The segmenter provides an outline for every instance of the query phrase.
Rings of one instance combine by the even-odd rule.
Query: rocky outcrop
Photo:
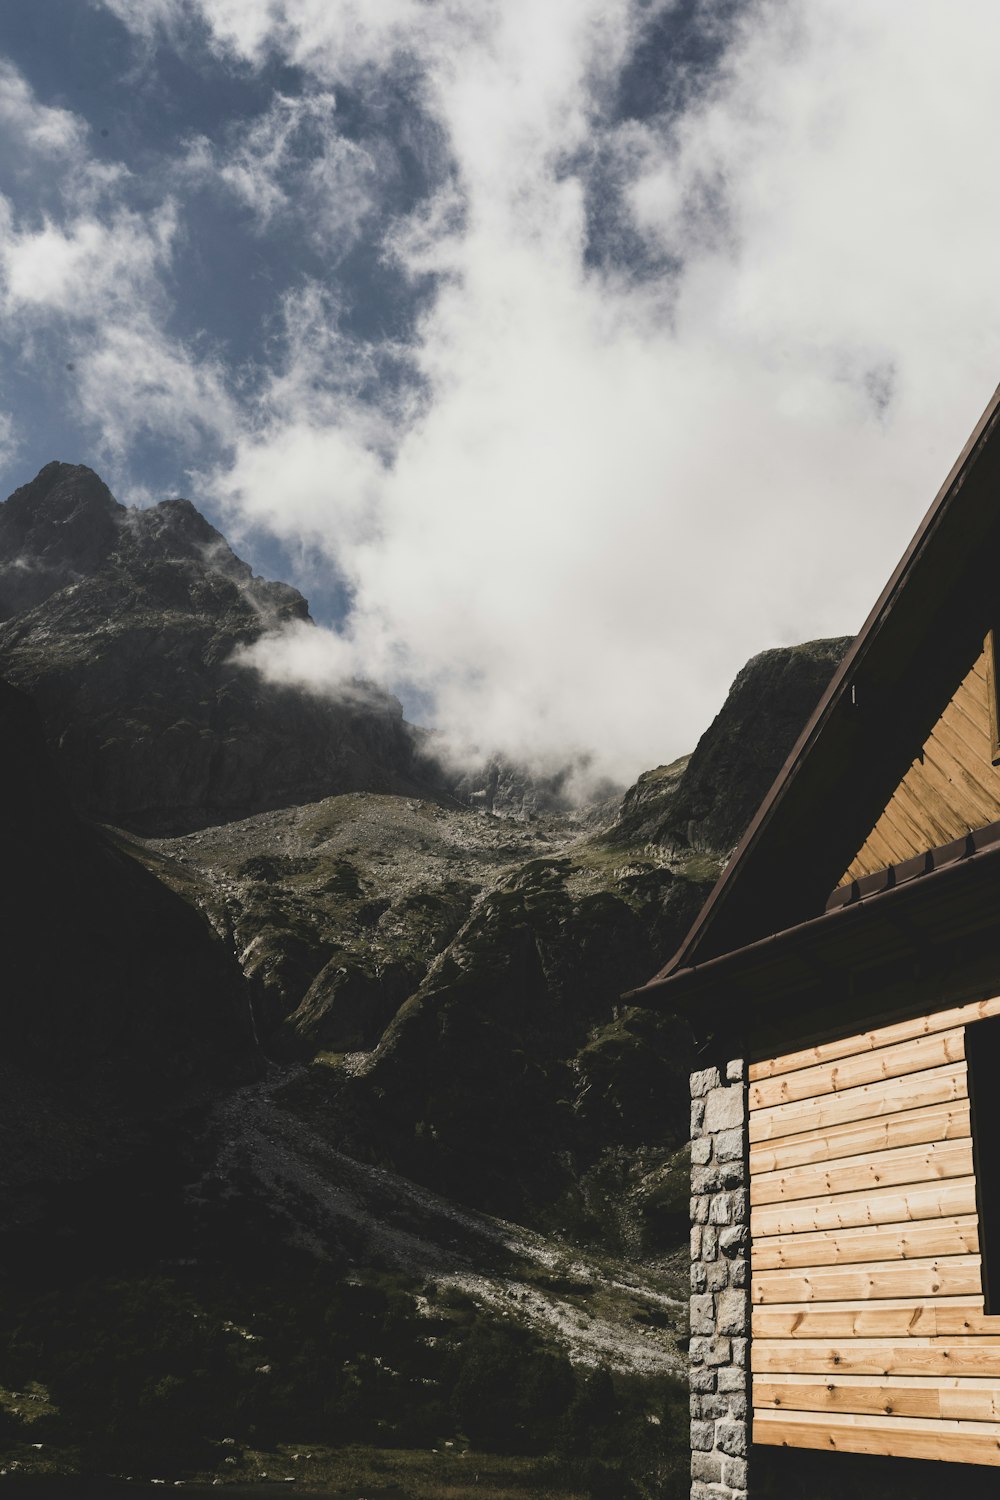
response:
[[[760,784],[781,762],[846,643],[836,641],[758,657],[745,669],[695,754],[640,778],[610,829],[581,839],[579,823],[549,814],[504,818],[438,801],[351,795],[156,844],[166,879],[198,881],[199,898],[230,933],[254,988],[259,1025],[273,1053],[318,1058],[309,1087],[297,1093],[311,1122],[326,1117],[337,1142],[462,1201],[634,1253],[669,1245],[686,1223],[686,1176],[672,1165],[686,1130],[687,1032],[670,1015],[621,1005],[621,992],[646,980],[674,952],[750,812],[741,780],[751,767]],[[751,746],[739,740],[741,725],[763,737]]]
[[[397,791],[413,787],[413,741],[397,700],[367,684],[355,684],[336,701],[262,681],[256,672],[234,660],[234,653],[285,621],[309,621],[307,602],[294,588],[256,577],[188,500],[169,500],[145,510],[128,510],[84,467],[52,463],[0,507],[0,604],[8,617],[0,629],[0,674],[31,695],[39,707],[48,743],[76,806],[91,815],[141,833],[175,832],[354,789]]]
[[[777,775],[853,638],[843,637],[772,649],[753,657],[738,674],[718,715],[702,736],[691,756],[645,774],[626,795],[610,840],[641,840],[679,849],[726,855],[735,846]]]
[[[90,469],[52,462],[44,467],[32,482],[18,489],[0,509],[0,619],[36,606],[58,590],[81,580],[105,565],[119,540],[118,506],[106,485]]]

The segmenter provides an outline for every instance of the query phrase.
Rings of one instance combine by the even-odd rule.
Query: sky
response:
[[[369,0],[8,0],[0,20],[0,490],[5,495],[53,458],[92,465],[127,505],[189,496],[258,570],[301,586],[319,623],[262,642],[254,668],[328,694],[363,676],[398,691],[411,718],[439,727],[456,754],[500,752],[548,770],[572,759],[623,782],[692,748],[742,664],[760,649],[857,631],[1000,378],[1000,134],[995,127],[1000,10],[980,0]]]

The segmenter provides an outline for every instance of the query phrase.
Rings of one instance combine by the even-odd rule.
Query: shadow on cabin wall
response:
[[[1000,1468],[986,1466],[780,1448],[754,1448],[750,1468],[750,1493],[754,1500],[875,1500],[942,1500],[942,1496],[961,1495],[962,1500],[996,1500],[1000,1493]]]

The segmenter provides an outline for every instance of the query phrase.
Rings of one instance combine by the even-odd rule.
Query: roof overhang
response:
[[[659,989],[669,984],[672,1005],[701,990],[705,972],[758,949],[791,954],[802,941],[793,934],[816,923],[823,933],[867,930],[866,903],[822,916],[830,892],[848,866],[954,689],[956,664],[972,667],[1000,600],[1000,389],[995,393],[864,626],[837,672],[677,954],[648,984],[628,996],[639,1003],[660,1003]]]
[[[696,1034],[736,1033],[748,1037],[789,1006],[802,1015],[811,1009],[826,1010],[833,1030],[845,999],[860,1000],[911,976],[954,975],[964,960],[1000,952],[1000,823],[966,840],[965,850],[872,895],[859,896],[816,917],[699,964],[679,968],[657,986],[643,986],[624,997],[642,1005],[655,1005],[687,1016]]]

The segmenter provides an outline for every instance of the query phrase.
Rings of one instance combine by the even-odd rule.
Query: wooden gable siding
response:
[[[1000,1316],[985,1315],[965,1055],[966,1027],[1000,1012],[1000,997],[949,1009],[753,1064],[749,1069],[753,1440],[758,1443],[1000,1465]]]
[[[992,766],[993,736],[987,673],[990,666],[985,648],[952,698],[839,884],[843,885],[943,845],[1000,818],[1000,767]]]

